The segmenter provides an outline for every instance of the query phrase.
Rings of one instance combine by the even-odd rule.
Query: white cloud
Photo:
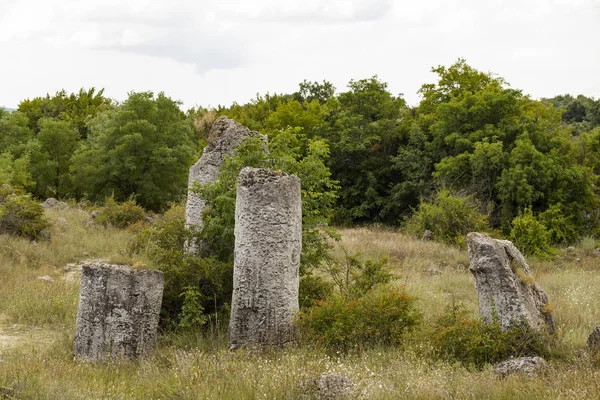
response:
[[[536,97],[546,97],[565,92],[580,93],[600,97],[600,78],[596,71],[600,61],[595,42],[600,35],[600,3],[596,0],[425,0],[415,2],[392,0],[151,0],[0,0],[0,76],[7,76],[0,91],[0,104],[14,106],[22,99],[63,89],[75,91],[82,87],[104,87],[109,95],[123,100],[129,90],[163,90],[172,97],[183,100],[186,106],[246,102],[257,93],[294,91],[302,80],[329,80],[342,91],[350,79],[361,79],[377,74],[388,83],[392,93],[404,93],[411,104],[419,100],[416,93],[421,84],[435,80],[429,69],[439,64],[447,65],[464,56],[473,67],[486,71],[493,71],[506,78],[512,86]]]

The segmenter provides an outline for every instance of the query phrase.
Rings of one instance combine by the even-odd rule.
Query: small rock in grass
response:
[[[425,242],[430,241],[432,238],[432,232],[429,230],[425,230],[424,234],[423,235],[421,240]]]
[[[51,277],[47,275],[43,276],[37,277],[37,281],[38,280],[49,282],[54,282],[54,279]]]
[[[339,399],[348,399],[353,398],[354,392],[354,385],[350,378],[343,375],[333,374],[323,375],[319,378],[314,378],[303,383],[300,390],[301,398],[320,399],[326,400]]]
[[[505,377],[512,374],[523,374],[529,376],[533,376],[538,374],[548,368],[548,364],[542,357],[522,357],[519,358],[507,360],[494,365],[493,368],[495,374],[501,377]]]
[[[46,209],[63,209],[67,207],[67,203],[58,200],[54,198],[48,198],[45,202],[41,204],[42,207]]]
[[[433,267],[433,266],[426,269],[425,272],[431,275],[441,275],[441,270],[436,267]]]
[[[588,338],[587,343],[589,349],[594,352],[600,352],[600,326],[596,326]]]

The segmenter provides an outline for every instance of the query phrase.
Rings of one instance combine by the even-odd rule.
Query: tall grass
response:
[[[300,383],[325,373],[345,374],[355,382],[356,398],[373,399],[548,399],[561,398],[600,399],[600,370],[593,359],[579,356],[593,327],[600,323],[600,310],[597,306],[600,295],[600,259],[587,249],[580,248],[551,260],[528,259],[536,280],[546,291],[554,308],[554,315],[558,330],[560,357],[550,360],[551,369],[545,374],[536,378],[517,376],[506,379],[496,379],[490,367],[478,371],[428,357],[430,344],[417,333],[402,348],[383,347],[341,357],[331,356],[316,347],[305,345],[259,353],[227,350],[226,327],[221,327],[217,335],[190,331],[161,333],[155,353],[139,361],[113,360],[99,365],[73,361],[72,350],[78,286],[63,280],[65,264],[87,258],[110,258],[116,255],[127,256],[128,243],[133,234],[125,230],[88,225],[90,218],[86,213],[72,209],[47,212],[53,223],[52,240],[36,243],[4,236],[0,237],[0,333],[9,331],[12,323],[22,324],[28,338],[15,348],[0,350],[0,398],[6,393],[20,399],[288,399],[300,398]],[[342,230],[342,245],[351,252],[360,251],[365,258],[388,257],[399,284],[418,299],[417,308],[424,314],[425,328],[449,303],[461,301],[475,318],[478,308],[473,278],[468,271],[468,257],[465,249],[416,240],[402,233],[389,230],[360,228]],[[41,275],[50,275],[54,282],[36,280]],[[426,271],[434,266],[442,272],[436,275]],[[37,340],[47,341],[43,346]]]

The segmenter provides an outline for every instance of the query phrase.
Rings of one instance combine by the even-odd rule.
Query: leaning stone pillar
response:
[[[247,138],[252,137],[259,137],[267,144],[267,137],[251,130],[235,121],[222,116],[215,120],[210,131],[208,139],[208,144],[204,149],[201,158],[189,169],[188,196],[186,206],[186,227],[200,230],[202,227],[202,214],[206,206],[204,199],[197,193],[192,191],[195,184],[203,185],[215,182],[220,173],[220,169],[224,162],[227,156],[233,156],[237,147]],[[193,253],[197,253],[199,249],[195,243],[186,243],[185,248],[187,252]]]
[[[240,173],[238,182],[235,217],[235,241],[234,274],[231,318],[229,328],[229,344],[232,349],[245,345],[253,346],[282,345],[294,339],[292,321],[299,309],[298,291],[299,287],[299,269],[302,240],[302,214],[299,178],[264,169],[246,167]]]
[[[536,329],[546,327],[551,333],[555,330],[547,295],[533,277],[529,267],[519,250],[509,240],[499,240],[480,233],[472,232],[467,235],[467,242],[470,261],[470,270],[474,276],[479,303],[480,314],[485,320],[490,321],[497,317],[503,329],[507,330],[515,324],[523,321]]]
[[[153,270],[136,270],[127,266],[99,262],[82,268],[81,285],[75,332],[74,353],[77,358],[92,361],[102,360],[109,356],[117,356],[134,358],[151,351],[155,343],[164,286],[164,276],[162,272]]]

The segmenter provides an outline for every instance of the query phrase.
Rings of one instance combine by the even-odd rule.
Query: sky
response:
[[[430,68],[440,65],[449,66],[462,57],[474,68],[503,77],[512,86],[535,98],[548,97],[566,93],[600,97],[600,0],[237,0],[0,0],[0,106],[16,107],[21,100],[54,93],[62,89],[75,93],[80,88],[104,88],[107,96],[119,101],[125,100],[129,91],[160,91],[183,102],[182,109],[246,103],[258,94],[295,92],[303,80],[332,82],[338,91],[344,91],[349,81],[378,76],[394,95],[402,94],[410,105],[418,105],[421,84],[437,81]]]

